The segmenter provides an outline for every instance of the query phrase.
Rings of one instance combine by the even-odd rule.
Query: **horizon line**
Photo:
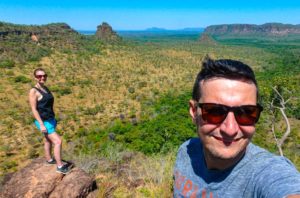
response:
[[[107,23],[111,26],[114,31],[145,31],[153,29],[152,31],[154,32],[157,31],[178,31],[188,29],[204,29],[210,26],[223,25],[258,25],[258,26],[266,24],[277,24],[290,25],[299,26],[300,24],[300,23],[295,24],[291,23],[275,22],[268,22],[257,24],[259,23],[227,23],[213,24],[202,27],[188,27],[190,26],[179,28],[175,28],[177,29],[171,28],[159,27],[155,26],[138,29],[131,29],[113,28],[113,26],[108,22],[104,21],[99,24],[99,25],[95,26],[95,29],[84,29],[72,27],[73,26],[66,22],[54,22],[39,24],[24,24],[11,22],[5,21],[0,20],[0,22],[7,23],[15,25],[34,26],[42,26],[51,24],[62,23],[69,25],[71,28],[77,31],[97,31],[97,27],[100,25],[105,22],[106,23]],[[189,31],[195,31],[193,30],[186,30]]]

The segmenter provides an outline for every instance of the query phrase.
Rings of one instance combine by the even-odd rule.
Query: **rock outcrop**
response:
[[[12,175],[5,183],[0,194],[0,198],[21,198],[25,197],[36,198],[60,198],[87,197],[96,188],[96,184],[93,178],[81,169],[74,167],[68,174],[64,175],[56,172],[56,166],[54,165],[49,166],[44,163],[44,159],[40,158],[35,160],[24,168],[17,172]]]
[[[300,34],[300,25],[283,24],[279,23],[267,23],[262,25],[246,24],[231,24],[215,25],[209,26],[205,29],[204,33],[206,33],[210,35],[260,35],[283,36],[293,34]]]
[[[103,41],[108,42],[113,42],[120,41],[121,39],[121,37],[117,35],[117,34],[108,23],[104,22],[101,25],[97,26],[97,30],[95,35],[96,37],[97,38]]]

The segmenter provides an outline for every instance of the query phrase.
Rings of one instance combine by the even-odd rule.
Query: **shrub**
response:
[[[76,133],[77,137],[83,137],[87,135],[88,133],[87,129],[86,129],[82,127],[81,126],[78,130],[77,135]]]
[[[187,102],[190,97],[189,91],[188,94],[176,95],[168,94],[161,99],[152,106],[144,105],[143,107],[143,111],[150,115],[153,111],[156,114],[150,119],[146,116],[139,121],[139,124],[128,122],[122,122],[121,120],[117,120],[111,125],[97,132],[91,129],[87,134],[86,130],[80,130],[77,135],[84,138],[86,144],[89,144],[89,148],[85,147],[85,151],[91,151],[99,148],[98,144],[102,144],[108,141],[108,135],[111,133],[115,134],[115,141],[130,149],[142,152],[146,154],[150,154],[162,152],[165,153],[178,146],[183,142],[191,137],[196,136],[195,128],[188,114],[188,104]],[[89,113],[93,113],[98,112],[93,109],[89,109]],[[155,108],[152,110],[149,108]]]
[[[129,87],[128,90],[128,92],[132,94],[135,93],[135,88],[133,87]]]
[[[143,81],[138,83],[138,88],[142,88],[147,87],[147,82]]]
[[[14,82],[19,83],[27,83],[31,82],[31,79],[28,78],[22,75],[18,75],[20,76],[16,76],[14,79]]]
[[[34,148],[30,148],[28,152],[28,158],[31,159],[37,158],[39,155],[39,154]]]
[[[50,89],[51,91],[57,93],[61,96],[71,94],[72,92],[71,88],[69,87],[60,86],[54,85],[56,86],[52,86]]]
[[[4,170],[8,170],[12,168],[17,166],[18,165],[17,162],[13,161],[6,161],[1,164],[1,168]]]
[[[13,68],[15,66],[15,62],[12,60],[3,60],[1,61],[0,62],[0,68]]]
[[[95,115],[99,113],[104,112],[105,108],[102,104],[100,105],[96,105],[96,106],[92,108],[88,108],[84,111],[85,115]]]

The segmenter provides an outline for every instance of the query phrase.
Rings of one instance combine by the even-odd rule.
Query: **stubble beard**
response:
[[[222,147],[216,139],[209,140],[209,138],[215,138],[209,135],[211,134],[201,134],[201,129],[200,131],[198,126],[197,129],[198,136],[202,142],[203,152],[205,159],[207,164],[214,164],[218,167],[222,167],[222,165],[225,167],[229,167],[232,165],[236,164],[244,155],[246,151],[247,147],[251,141],[251,138],[247,138],[246,142],[243,142],[243,145],[229,145],[227,149],[229,153],[226,153],[226,147],[224,144],[222,149]],[[204,138],[206,138],[210,141],[203,141]],[[239,144],[239,142],[234,142],[234,144]],[[237,146],[240,148],[233,148]],[[239,141],[243,141],[243,137],[242,139]],[[201,139],[201,135],[203,136]]]

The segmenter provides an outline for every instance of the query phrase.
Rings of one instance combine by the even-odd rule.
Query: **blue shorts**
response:
[[[55,119],[53,118],[54,119],[44,120],[43,122],[47,130],[47,134],[51,134],[55,132],[56,127],[57,123]],[[40,127],[40,125],[38,121],[36,119],[34,122],[36,126],[39,130],[41,130]]]

